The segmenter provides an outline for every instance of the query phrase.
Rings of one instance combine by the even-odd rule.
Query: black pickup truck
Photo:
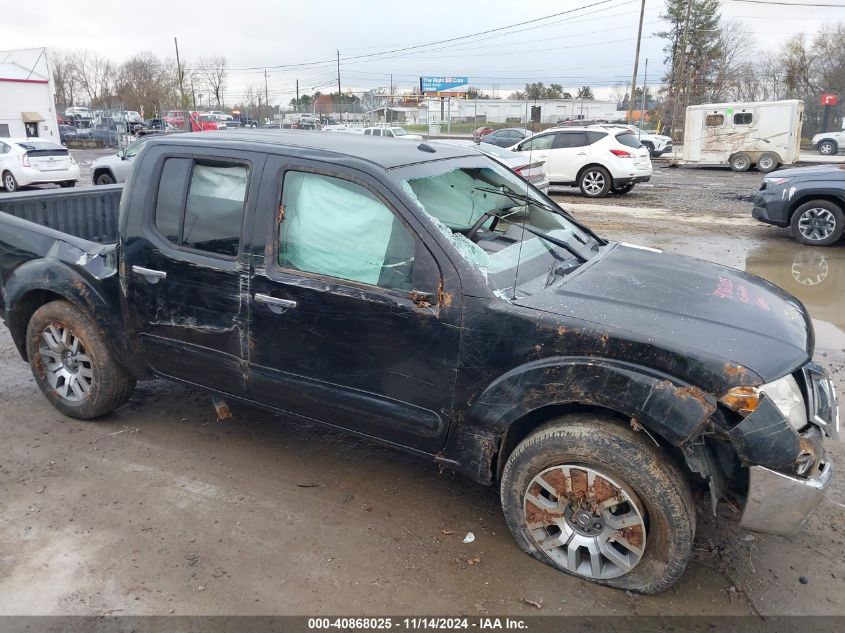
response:
[[[838,435],[836,390],[822,368],[812,362],[814,339],[810,318],[799,301],[765,281],[726,267],[603,239],[499,163],[468,148],[346,135],[262,131],[248,136],[225,132],[154,138],[141,150],[126,185],[63,193],[38,192],[0,197],[0,307],[15,344],[48,400],[66,415],[87,419],[105,415],[129,399],[136,381],[161,376],[284,413],[345,429],[431,459],[481,484],[499,486],[504,516],[518,544],[537,559],[569,573],[614,587],[649,593],[663,591],[680,577],[690,556],[696,524],[693,492],[708,489],[713,506],[727,496],[743,508],[741,523],[749,529],[782,533],[797,531],[819,502],[832,477],[822,440]]]

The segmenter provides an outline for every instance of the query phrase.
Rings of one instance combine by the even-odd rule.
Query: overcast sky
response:
[[[336,86],[335,50],[340,50],[342,89],[360,90],[389,85],[391,72],[397,91],[410,89],[420,75],[468,75],[472,84],[503,97],[530,80],[562,84],[568,91],[589,84],[599,96],[607,96],[613,84],[630,81],[641,0],[501,0],[438,2],[377,2],[373,0],[323,0],[319,2],[279,2],[275,0],[243,0],[239,2],[208,0],[198,3],[161,3],[161,19],[156,19],[156,11],[134,3],[110,3],[107,10],[76,11],[66,0],[39,0],[36,17],[23,3],[9,0],[3,16],[3,48],[54,47],[66,49],[91,49],[120,62],[140,51],[150,51],[161,57],[174,57],[173,36],[179,37],[180,54],[188,66],[205,56],[224,55],[231,69],[226,101],[237,102],[248,84],[264,86],[263,67],[267,67],[271,103],[288,103],[298,77],[301,92],[330,91]],[[760,49],[777,51],[792,33],[815,33],[823,24],[845,19],[845,0],[782,0],[791,3],[808,2],[841,3],[842,8],[790,7],[723,1],[722,16],[740,20]],[[639,83],[648,57],[650,84],[663,75],[663,41],[653,35],[665,27],[659,20],[664,0],[646,0]],[[465,35],[563,12],[573,12],[514,29],[410,51],[376,55],[372,54]],[[293,68],[271,67],[311,62],[315,64]]]

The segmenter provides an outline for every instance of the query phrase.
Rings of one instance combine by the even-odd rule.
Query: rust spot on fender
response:
[[[741,384],[748,383],[751,378],[750,377],[748,372],[744,367],[729,362],[724,364],[723,368],[723,372],[726,378],[731,382],[737,384]]]

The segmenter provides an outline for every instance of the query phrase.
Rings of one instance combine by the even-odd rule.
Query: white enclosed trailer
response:
[[[781,101],[710,104],[695,105],[687,107],[682,157],[684,163],[706,166],[729,166],[736,171],[746,171],[755,165],[758,171],[769,172],[781,165],[787,165],[798,162],[802,128],[803,104],[799,99]]]

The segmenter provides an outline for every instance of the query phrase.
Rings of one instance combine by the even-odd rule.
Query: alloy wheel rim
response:
[[[799,219],[799,230],[803,236],[809,240],[816,241],[820,241],[826,239],[832,235],[836,225],[836,220],[833,214],[829,210],[821,208],[811,208],[804,212]]]
[[[833,147],[830,143],[825,143],[821,145],[820,149],[820,153],[828,155],[833,153]]]
[[[590,172],[585,175],[584,182],[584,186],[589,194],[594,195],[601,192],[605,185],[605,177],[599,172]]]
[[[8,190],[12,190],[14,187],[14,181],[11,175],[7,174],[5,178],[5,188]]]
[[[68,327],[59,323],[49,325],[42,331],[39,346],[39,357],[48,383],[62,398],[74,402],[83,401],[88,395],[93,385],[93,371],[91,360],[78,336]]]
[[[592,579],[610,579],[629,573],[641,560],[646,548],[646,514],[636,494],[628,486],[597,470],[583,465],[567,464],[547,468],[532,479],[524,495],[523,510],[529,534],[538,550],[558,565],[573,574]]]

